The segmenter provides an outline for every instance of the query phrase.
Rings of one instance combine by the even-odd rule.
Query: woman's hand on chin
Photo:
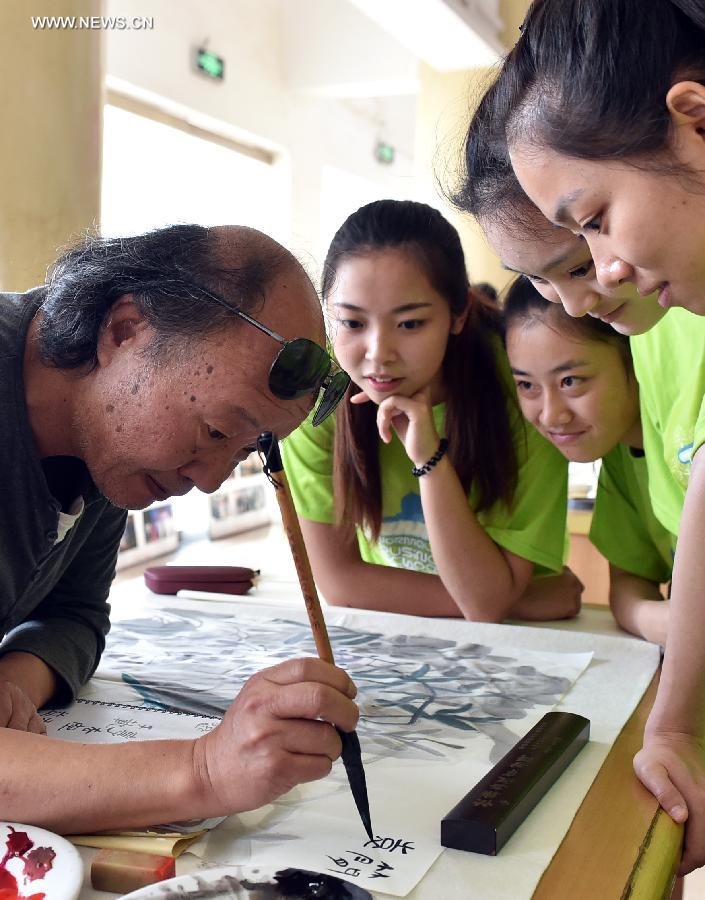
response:
[[[420,467],[437,452],[440,439],[433,418],[430,394],[430,388],[426,387],[410,397],[395,395],[388,397],[379,404],[377,415],[377,424],[380,437],[386,444],[390,442],[394,430],[403,444],[407,454],[414,466]]]

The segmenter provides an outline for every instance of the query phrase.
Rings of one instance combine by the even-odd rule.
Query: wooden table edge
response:
[[[613,745],[580,807],[555,856],[541,878],[533,895],[533,900],[620,900],[661,900],[669,897],[681,849],[683,828],[672,821],[659,807],[656,800],[641,784],[633,773],[632,758],[641,746],[645,724],[656,694],[660,673],[656,673],[645,693]]]

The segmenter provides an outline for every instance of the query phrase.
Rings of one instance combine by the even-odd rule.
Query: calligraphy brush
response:
[[[271,432],[265,432],[258,438],[258,448],[264,456],[263,470],[275,489],[285,531],[289,542],[317,651],[320,658],[334,665],[334,658],[324,618],[322,612],[299,522],[282,462],[276,435]],[[373,840],[368,795],[359,739],[355,731],[345,732],[336,727],[342,743],[342,759],[355,803],[364,827],[370,839]]]

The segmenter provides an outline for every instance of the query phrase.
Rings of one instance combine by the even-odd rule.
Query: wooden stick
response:
[[[258,438],[258,446],[265,456],[264,470],[275,489],[284,527],[294,561],[311,628],[319,657],[325,661],[334,664],[334,658],[300,525],[281,458],[276,435],[267,431]],[[370,810],[360,744],[356,731],[346,732],[336,727],[342,743],[342,758],[355,804],[369,839],[373,840]]]
[[[273,474],[279,484],[275,491],[285,532],[290,546],[302,593],[306,607],[318,655],[322,659],[334,665],[334,657],[314,580],[299,521],[292,499],[286,474],[283,469]]]

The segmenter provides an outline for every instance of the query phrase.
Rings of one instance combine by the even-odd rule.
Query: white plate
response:
[[[78,897],[83,881],[83,864],[75,847],[62,837],[38,827],[16,823],[1,822],[0,827],[0,889],[15,891],[18,898],[30,897],[37,894],[43,895],[46,900],[74,900]],[[8,892],[7,896],[16,896]]]
[[[123,900],[174,900],[196,896],[202,900],[219,898],[236,898],[240,900],[274,900],[286,897],[290,900],[306,900],[316,898],[323,900],[372,900],[372,894],[355,885],[327,875],[331,885],[336,885],[338,889],[330,889],[325,893],[317,891],[284,894],[276,891],[275,873],[286,871],[286,867],[275,868],[259,866],[230,866],[200,870],[145,887],[124,896]],[[288,870],[295,873],[301,870]]]

